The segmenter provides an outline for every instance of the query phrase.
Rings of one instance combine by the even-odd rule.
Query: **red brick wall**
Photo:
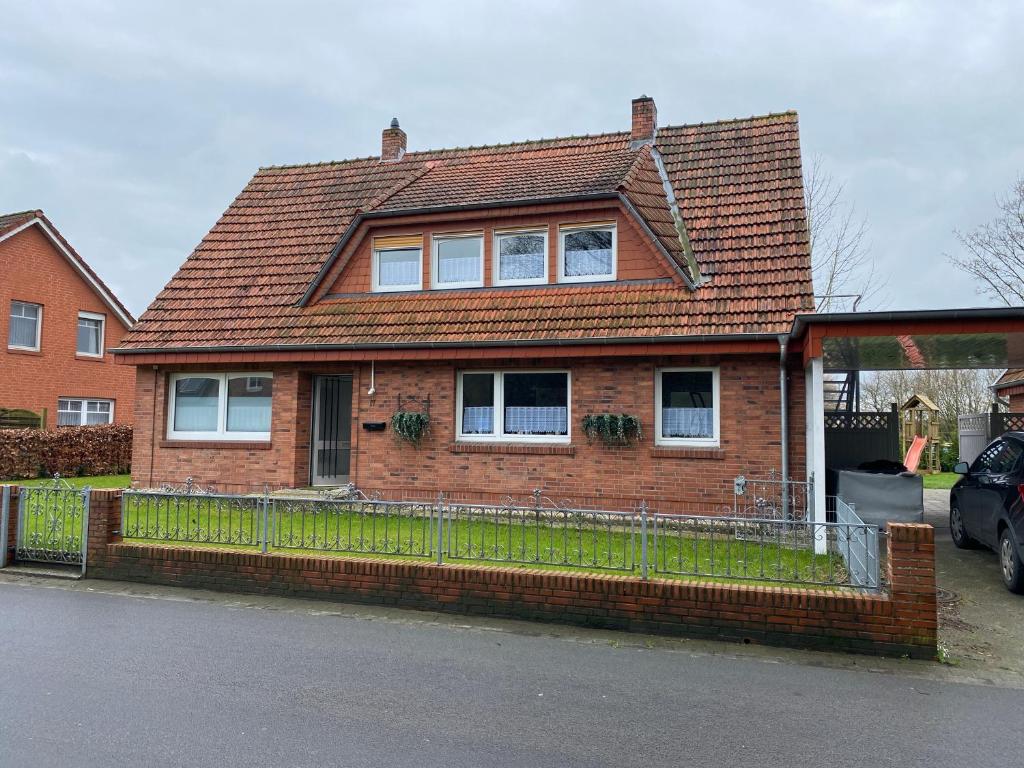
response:
[[[558,236],[560,224],[597,221],[617,221],[617,278],[621,280],[667,278],[671,273],[661,257],[654,251],[645,235],[640,232],[632,218],[625,215],[616,207],[563,212],[558,214],[540,212],[516,216],[502,215],[445,222],[443,225],[431,224],[378,227],[360,242],[341,273],[328,290],[329,294],[366,292],[371,290],[372,236],[423,235],[423,289],[429,289],[431,285],[431,258],[430,249],[433,235],[451,232],[484,231],[484,286],[492,286],[493,268],[493,234],[495,229],[530,227],[546,227],[548,231],[548,281],[553,284],[557,282]]]
[[[890,524],[890,593],[874,595],[727,584],[699,583],[535,570],[348,558],[323,558],[113,543],[118,519],[115,492],[92,499],[88,559],[90,576],[248,593],[275,594],[554,622],[677,636],[704,637],[770,644],[933,659],[937,650],[937,609],[934,574],[933,528],[926,525]]]
[[[310,390],[314,373],[353,374],[352,481],[366,491],[379,490],[387,497],[433,497],[440,490],[464,499],[496,500],[508,495],[525,496],[538,487],[551,497],[596,506],[629,508],[642,499],[664,511],[702,511],[731,501],[732,479],[739,474],[758,476],[780,468],[780,436],[778,360],[768,355],[723,358],[689,357],[600,360],[551,360],[532,367],[567,368],[572,371],[571,445],[455,444],[455,383],[457,370],[486,367],[481,362],[381,363],[376,366],[375,397],[368,397],[369,366],[365,364],[268,368],[275,373],[271,444],[179,443],[165,441],[168,372],[139,369],[132,479],[141,485],[183,482],[186,477],[227,490],[303,485],[309,483]],[[702,366],[720,364],[721,390],[721,444],[719,449],[656,448],[654,444],[654,369],[663,366]],[[360,427],[366,421],[390,421],[400,398],[430,398],[431,429],[419,447],[398,441],[390,430],[369,433]],[[610,448],[585,438],[580,423],[585,414],[603,412],[630,413],[641,418],[645,436],[638,446]],[[788,376],[791,389],[791,478],[804,477],[803,374],[798,370]],[[521,362],[510,362],[503,367],[531,367]]]
[[[116,346],[127,330],[40,230],[34,225],[0,243],[0,354],[0,407],[29,409],[38,412],[47,408],[47,427],[56,426],[58,397],[114,399],[115,422],[132,423],[135,368],[116,364],[108,353],[100,359],[76,357],[78,312],[84,311],[102,314],[106,316],[104,349]],[[40,352],[28,352],[7,349],[11,300],[24,301],[44,305]]]

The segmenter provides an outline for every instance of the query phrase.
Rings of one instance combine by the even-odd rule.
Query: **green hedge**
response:
[[[12,429],[0,430],[0,479],[13,480],[52,476],[55,472],[67,477],[78,476],[122,474],[130,471],[133,431],[131,426],[115,424],[79,427],[61,427],[55,430],[25,429]]]

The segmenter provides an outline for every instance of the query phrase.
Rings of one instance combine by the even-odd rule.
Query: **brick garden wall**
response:
[[[33,226],[0,243],[0,354],[0,407],[28,409],[37,412],[47,408],[47,427],[56,427],[58,397],[93,398],[114,400],[114,422],[132,424],[135,389],[135,367],[115,364],[110,353],[98,359],[76,355],[78,312],[84,311],[102,314],[106,317],[104,349],[115,347],[127,330],[37,227]],[[11,300],[42,304],[43,310],[40,351],[10,350],[7,346]]]
[[[309,481],[309,442],[312,375],[318,373],[353,374],[352,481],[365,491],[380,490],[385,498],[432,498],[441,490],[461,500],[496,501],[508,495],[525,496],[537,487],[553,498],[609,508],[630,508],[643,499],[661,511],[704,511],[732,502],[732,481],[736,475],[761,476],[780,466],[779,384],[777,357],[755,355],[730,357],[679,357],[591,360],[506,361],[502,366],[477,361],[377,363],[374,398],[368,397],[369,366],[364,364],[261,368],[275,372],[271,443],[181,443],[165,441],[168,370],[139,369],[132,479],[144,486],[167,482],[180,483],[190,475],[198,482],[227,490],[306,485]],[[511,367],[566,368],[572,372],[571,445],[464,444],[455,442],[455,376],[459,369]],[[716,449],[659,448],[654,445],[654,370],[659,366],[721,366],[721,446]],[[638,446],[608,448],[583,436],[580,422],[586,413],[625,412],[640,416],[645,434]],[[390,430],[372,433],[361,429],[362,422],[389,422],[400,398],[430,398],[431,429],[419,447],[399,442]],[[802,371],[790,373],[791,477],[804,477],[804,415]],[[249,364],[231,370],[261,370]]]
[[[96,491],[92,496],[89,537],[88,576],[237,592],[280,595],[542,621],[675,636],[702,637],[780,645],[933,659],[937,646],[937,614],[932,526],[915,524],[890,524],[888,563],[891,592],[877,595],[729,584],[695,583],[614,575],[582,575],[522,568],[488,567],[350,558],[325,558],[119,543],[116,531],[120,522],[119,491]]]

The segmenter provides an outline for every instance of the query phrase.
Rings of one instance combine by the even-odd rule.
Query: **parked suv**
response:
[[[950,498],[950,528],[953,541],[957,547],[968,548],[980,543],[998,553],[1003,582],[1007,588],[1016,593],[1024,593],[1024,548],[1024,432],[1009,432],[991,442],[970,466],[965,462],[957,464],[954,471],[964,476],[952,487]]]

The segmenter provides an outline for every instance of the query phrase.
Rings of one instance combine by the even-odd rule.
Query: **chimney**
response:
[[[381,162],[395,162],[401,159],[406,152],[407,138],[406,134],[399,126],[398,118],[393,118],[389,127],[382,132]]]
[[[653,142],[657,125],[657,112],[654,99],[645,95],[632,100],[632,116],[631,145],[635,148],[647,143]]]

